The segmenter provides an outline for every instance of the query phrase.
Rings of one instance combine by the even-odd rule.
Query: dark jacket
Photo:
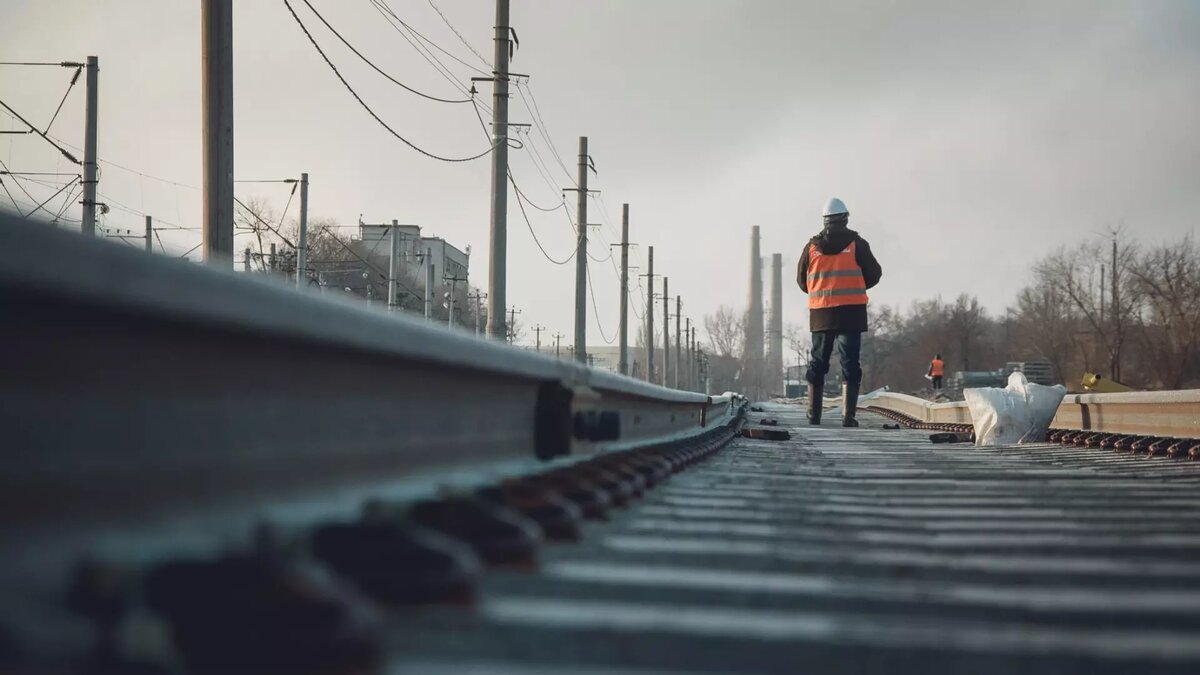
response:
[[[814,245],[819,247],[822,253],[835,254],[845,249],[852,241],[856,241],[856,262],[861,269],[868,290],[878,284],[882,274],[881,267],[871,251],[869,244],[854,231],[842,225],[824,229],[807,244],[799,260],[797,282],[803,291],[808,294],[807,279],[810,247]],[[867,332],[867,305],[846,305],[837,307],[810,309],[810,332],[832,331],[849,333],[850,332]]]

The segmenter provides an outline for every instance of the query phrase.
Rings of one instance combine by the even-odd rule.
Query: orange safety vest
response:
[[[866,305],[868,301],[863,273],[856,260],[856,242],[852,241],[843,251],[835,254],[823,254],[818,245],[810,244],[807,280],[810,309],[819,309],[850,305]]]
[[[930,373],[931,377],[942,377],[944,374],[944,361],[939,359],[932,359],[931,364]]]

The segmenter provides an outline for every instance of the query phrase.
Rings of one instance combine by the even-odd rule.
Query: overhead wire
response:
[[[488,62],[466,39],[455,27],[433,0],[428,0],[429,5],[434,9],[444,22],[459,39],[480,61],[486,67],[491,67]]]
[[[616,336],[615,333],[612,339],[608,338],[605,332],[601,321],[599,315],[597,303],[595,298],[594,287],[591,277],[590,266],[587,270],[588,285],[594,316],[596,320],[596,324],[602,338],[606,344],[612,344],[615,340]]]
[[[379,9],[389,15],[402,25],[415,36],[465,67],[469,68],[475,72],[485,76],[491,75],[492,73],[481,69],[464,61],[445,49],[416,30],[410,25],[402,20],[390,7],[385,0],[369,0]],[[484,61],[485,68],[489,65]]]
[[[289,0],[283,0],[284,4],[303,32],[313,46],[338,79],[364,109],[373,118],[393,136],[415,151],[429,158],[445,162],[454,163],[468,162],[485,156],[495,151],[497,146],[494,142],[488,149],[473,156],[453,158],[441,156],[428,151],[418,146],[397,132],[380,117],[361,97],[342,75],[320,46],[296,13]]]
[[[414,94],[432,101],[447,103],[470,103],[470,97],[459,99],[447,99],[431,95],[418,90],[398,80],[384,71],[356,48],[332,26],[316,8],[307,0],[302,0],[313,13],[346,47],[380,75],[396,85]]]
[[[442,48],[426,38],[397,16],[383,0],[369,0],[375,9],[389,26],[395,31],[436,71],[453,86],[464,94],[470,96],[474,94],[474,88],[465,86],[459,81],[451,70],[429,48],[422,40],[431,44],[441,51],[446,52]],[[490,76],[491,73],[478,70],[462,61],[463,64],[484,76]],[[491,107],[479,104],[492,114]]]
[[[47,124],[44,133],[48,133],[51,127],[58,116],[70,93],[77,82],[83,69],[82,65],[76,67],[75,71],[70,81],[67,89],[62,98],[51,119]]]
[[[0,107],[4,108],[14,117],[20,121],[34,133],[35,133],[61,153],[67,159],[77,165],[82,165],[82,162],[43,132],[33,125],[2,100],[0,100]]]
[[[546,259],[556,265],[565,265],[573,259],[576,254],[576,249],[572,250],[571,254],[561,261],[550,255],[538,238],[524,207],[524,194],[520,191],[510,168],[506,167],[506,171],[509,182],[512,184],[516,193],[518,206],[529,231],[536,245]],[[476,105],[475,111],[484,134],[487,135],[487,127]]]

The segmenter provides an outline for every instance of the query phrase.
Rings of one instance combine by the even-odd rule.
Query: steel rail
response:
[[[82,553],[136,567],[153,563],[166,553],[217,554],[264,523],[283,528],[355,518],[372,499],[402,504],[495,488],[525,476],[569,474],[573,481],[609,466],[661,470],[668,458],[674,468],[729,441],[746,401],[735,393],[713,396],[671,389],[482,339],[410,317],[373,310],[346,298],[309,293],[286,284],[136,251],[0,214],[0,314],[7,318],[0,362],[0,426],[5,432],[0,494],[0,648],[5,627],[30,626],[21,638],[55,654],[57,636],[77,638],[70,622],[21,620],[27,612],[44,613],[46,597],[60,597]]]
[[[1064,398],[1051,424],[1052,428],[1057,429],[1171,438],[1200,438],[1200,389],[1174,391],[1079,394],[1069,394]],[[906,415],[921,422],[932,424],[971,424],[971,416],[965,402],[934,403],[912,396],[889,392],[884,392],[863,403]]]
[[[295,291],[284,285],[132,251],[44,227],[14,222],[0,227],[0,301],[10,321],[2,363],[0,423],[7,429],[10,465],[21,469],[0,474],[0,521],[155,510],[245,495],[285,494],[305,485],[330,486],[506,462],[530,462],[620,449],[694,435],[731,412],[730,399],[674,390],[483,340],[402,316],[373,311],[345,300]],[[93,471],[87,485],[78,485],[80,466]]]

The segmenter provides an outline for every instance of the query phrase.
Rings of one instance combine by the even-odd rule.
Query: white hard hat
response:
[[[848,210],[845,204],[837,197],[829,199],[824,208],[823,216],[827,217],[839,215],[848,215]]]

